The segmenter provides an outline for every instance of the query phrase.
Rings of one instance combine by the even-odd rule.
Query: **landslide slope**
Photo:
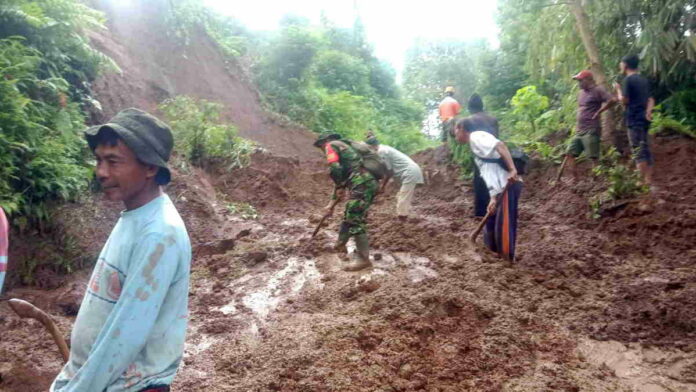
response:
[[[158,104],[167,98],[179,95],[188,95],[224,104],[223,118],[237,126],[242,136],[258,142],[262,146],[280,155],[308,156],[314,151],[311,145],[312,133],[295,125],[282,124],[280,120],[263,109],[258,92],[237,62],[223,56],[213,40],[201,31],[192,32],[186,45],[181,38],[174,37],[166,19],[168,1],[130,1],[125,6],[116,1],[96,1],[95,6],[106,13],[108,30],[91,33],[92,44],[97,48],[115,60],[122,72],[105,74],[93,83],[93,89],[104,110],[94,115],[93,122],[103,122],[122,109],[134,106],[154,113]]]

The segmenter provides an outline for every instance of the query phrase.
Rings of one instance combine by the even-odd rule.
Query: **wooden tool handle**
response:
[[[332,215],[333,211],[333,210],[340,200],[340,199],[336,198],[338,199],[334,200],[330,206],[330,212],[326,213],[322,218],[316,227],[311,237],[312,238],[314,238],[317,234],[323,225],[326,220],[327,219]]]
[[[488,211],[477,227],[470,235],[469,240],[474,244],[478,236],[485,226],[487,222],[490,218],[492,214],[492,211]],[[508,190],[512,183],[508,181],[503,190],[500,194],[502,200],[502,195],[504,195]]]
[[[568,159],[568,156],[566,155],[562,163],[555,181],[557,184],[558,182],[562,176],[562,175]]]
[[[16,314],[22,318],[31,318],[37,320],[42,323],[52,336],[59,349],[64,361],[67,362],[69,358],[69,349],[60,331],[51,317],[40,309],[27,301],[19,299],[10,299],[8,302],[10,306]]]

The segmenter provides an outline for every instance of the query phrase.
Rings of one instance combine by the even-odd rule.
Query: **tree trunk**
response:
[[[613,87],[607,77],[603,68],[598,47],[590,23],[588,16],[583,7],[581,0],[572,0],[569,4],[571,11],[576,19],[576,27],[580,35],[588,58],[590,62],[590,68],[594,76],[595,81],[609,92],[613,94]],[[626,152],[627,140],[626,133],[621,131],[621,127],[614,121],[614,110],[608,110],[604,112],[602,128],[602,138],[605,143],[613,144],[620,153]]]

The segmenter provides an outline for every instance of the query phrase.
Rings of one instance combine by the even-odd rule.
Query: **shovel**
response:
[[[334,207],[338,204],[339,200],[338,197],[336,200],[332,201],[331,206],[330,204],[329,212],[325,214],[319,222],[314,231],[311,237],[312,239],[316,236],[326,220],[327,219],[333,214]]]
[[[13,311],[21,318],[29,318],[37,320],[43,324],[45,328],[49,331],[58,347],[65,362],[67,362],[69,358],[69,350],[66,342],[52,318],[46,313],[29,302],[19,299],[10,299],[8,302]]]

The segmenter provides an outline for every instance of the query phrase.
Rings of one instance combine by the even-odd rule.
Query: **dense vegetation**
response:
[[[608,84],[617,79],[617,63],[623,54],[638,53],[642,58],[642,71],[651,78],[659,105],[653,126],[655,132],[678,132],[695,137],[696,107],[696,25],[693,0],[595,0],[591,1],[499,0],[500,47],[493,48],[483,41],[417,40],[407,54],[402,86],[396,85],[394,69],[375,57],[359,18],[351,28],[339,28],[325,18],[317,26],[300,17],[286,16],[277,32],[253,34],[235,19],[214,14],[198,0],[175,0],[164,17],[174,39],[186,44],[193,29],[202,29],[214,39],[228,58],[249,70],[270,109],[315,131],[334,130],[349,138],[362,139],[366,130],[373,129],[383,141],[409,153],[434,143],[420,132],[424,117],[438,104],[443,86],[454,84],[462,104],[473,91],[482,94],[489,109],[501,119],[503,137],[535,151],[544,159],[558,159],[563,147],[548,144],[548,134],[570,135],[574,127],[576,86],[569,76],[589,66]],[[87,110],[100,106],[91,96],[89,85],[103,68],[117,68],[109,59],[89,46],[85,30],[104,28],[104,16],[77,0],[5,0],[0,9],[0,205],[9,212],[22,217],[13,221],[25,225],[46,220],[48,201],[72,199],[86,187],[89,171],[84,143],[79,136]],[[211,134],[192,135],[184,153],[196,162],[202,153],[214,156],[221,151],[215,140],[249,149],[234,136],[234,130],[213,121]],[[216,105],[179,98],[163,107],[174,107],[215,114]],[[469,162],[465,149],[457,148],[454,156],[462,163]]]
[[[101,68],[114,65],[104,56],[90,47],[84,33],[85,29],[103,29],[103,18],[101,14],[76,1],[70,0],[40,1],[10,0],[0,3],[0,205],[11,214],[17,214],[16,224],[23,226],[44,221],[48,215],[46,203],[52,200],[72,198],[85,188],[89,175],[84,152],[84,143],[77,133],[84,128],[83,110],[98,103],[91,98],[88,83],[93,80]]]
[[[404,76],[404,91],[430,109],[441,99],[441,87],[448,84],[456,86],[458,99],[464,104],[472,93],[477,92],[483,96],[488,109],[500,119],[503,138],[525,147],[541,158],[558,161],[563,151],[563,144],[549,145],[550,134],[556,140],[570,137],[575,126],[577,84],[570,77],[582,69],[591,69],[600,81],[613,92],[611,84],[622,79],[618,73],[618,63],[625,54],[638,54],[641,58],[641,71],[653,82],[653,93],[659,104],[653,120],[653,132],[679,133],[692,137],[696,136],[696,77],[696,20],[693,16],[696,6],[694,0],[596,0],[590,1],[498,0],[499,47],[495,49],[480,41],[417,41],[409,51]],[[464,147],[454,146],[454,157],[465,169],[471,167],[470,153]],[[611,186],[616,185],[621,172],[628,179],[630,171],[618,169],[609,174],[608,170],[599,170],[598,174],[607,177]],[[621,112],[616,108],[610,126],[621,129]],[[583,28],[586,33],[587,43],[582,38]],[[614,155],[606,144],[607,155]],[[609,157],[603,161],[619,162]],[[623,196],[627,192],[613,192]]]
[[[316,131],[333,130],[348,138],[362,140],[368,129],[372,129],[383,142],[407,152],[413,152],[428,145],[428,141],[420,131],[424,112],[422,107],[404,98],[395,82],[395,73],[391,67],[375,58],[358,18],[352,28],[338,28],[327,20],[323,20],[320,26],[312,26],[300,18],[286,18],[281,29],[262,44],[258,54],[258,59],[253,68],[258,86],[272,109]]]

